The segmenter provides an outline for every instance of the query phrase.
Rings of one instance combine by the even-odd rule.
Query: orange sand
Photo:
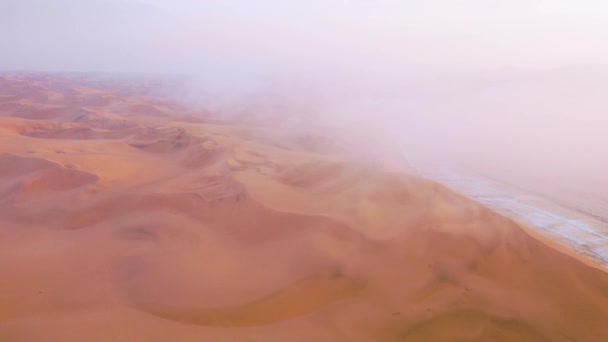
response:
[[[316,139],[314,134],[294,138],[272,134],[272,128],[197,120],[182,108],[124,91],[116,92],[78,77],[12,74],[0,78],[0,341],[566,341],[608,341],[608,275],[585,260],[536,236],[513,222],[440,185],[415,177],[353,162],[329,140]]]

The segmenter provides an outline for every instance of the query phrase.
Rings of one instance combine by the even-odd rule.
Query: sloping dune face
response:
[[[0,287],[0,341],[608,341],[608,274],[586,261],[530,233],[527,229],[440,185],[414,176],[360,164],[337,152],[333,143],[272,139],[260,133],[261,128],[197,120],[182,108],[131,93],[118,92],[68,76],[12,74],[0,77]]]

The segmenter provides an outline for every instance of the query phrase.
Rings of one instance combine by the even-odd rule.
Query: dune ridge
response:
[[[297,138],[259,133],[265,126],[191,118],[193,114],[175,103],[154,101],[134,91],[116,90],[87,79],[66,75],[8,74],[0,76],[0,300],[0,341],[164,341],[168,340],[271,341],[608,341],[608,274],[597,265],[440,184],[416,176],[357,161],[333,139],[304,134]]]

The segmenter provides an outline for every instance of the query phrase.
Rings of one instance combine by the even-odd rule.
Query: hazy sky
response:
[[[310,0],[303,1],[273,0],[0,0],[0,41],[4,47],[0,62],[0,69],[188,71],[198,68],[234,68],[251,72],[295,73],[323,69],[341,72],[393,73],[397,70],[445,70],[512,67],[533,68],[578,65],[606,65],[608,61],[608,2],[601,0]]]

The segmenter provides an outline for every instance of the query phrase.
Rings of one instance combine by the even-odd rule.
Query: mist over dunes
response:
[[[0,106],[0,289],[0,339],[10,341],[198,340],[247,341],[291,340],[296,341],[510,340],[527,341],[604,340],[608,335],[608,275],[589,261],[443,186],[401,171],[392,166],[359,158],[336,138],[319,136],[317,131],[286,135],[275,134],[274,121],[206,120],[178,104],[140,95],[147,83],[122,83],[122,91],[83,76],[12,73],[2,75]]]
[[[602,0],[456,0],[207,0],[0,0],[0,243],[0,341],[556,341],[608,341],[608,149],[606,93],[608,89],[608,4]]]

